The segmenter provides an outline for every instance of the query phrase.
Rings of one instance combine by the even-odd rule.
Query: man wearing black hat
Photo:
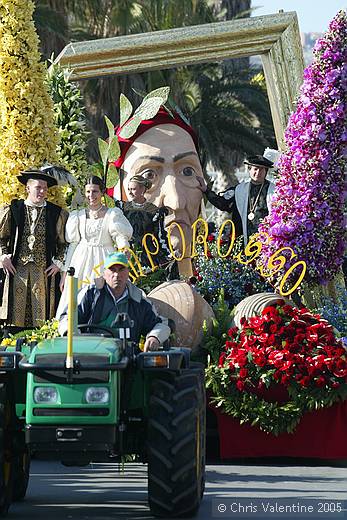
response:
[[[43,321],[51,318],[55,315],[56,307],[60,295],[58,274],[62,265],[66,246],[65,239],[65,226],[68,214],[65,210],[56,205],[46,201],[48,188],[59,183],[54,176],[54,167],[44,167],[40,169],[23,171],[17,179],[26,186],[27,198],[23,200],[14,199],[10,205],[0,208],[0,240],[1,254],[0,258],[1,268],[1,297],[0,318],[8,325],[16,327],[34,327],[42,325]]]
[[[200,188],[205,194],[210,203],[222,211],[230,213],[235,226],[236,236],[244,235],[244,244],[246,245],[250,236],[257,232],[260,221],[268,215],[272,196],[274,192],[275,185],[265,178],[269,168],[273,167],[273,162],[260,155],[249,156],[245,163],[248,165],[249,177],[246,181],[239,184],[234,188],[230,188],[225,191],[223,195],[219,195],[209,189],[205,181],[199,178]]]

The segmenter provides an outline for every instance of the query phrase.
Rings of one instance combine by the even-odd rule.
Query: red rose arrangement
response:
[[[236,327],[229,329],[227,340],[218,360],[207,368],[207,382],[213,393],[213,401],[228,413],[244,422],[248,422],[276,435],[283,432],[292,432],[305,412],[327,406],[347,398],[347,350],[335,336],[333,327],[319,315],[313,314],[307,309],[298,309],[289,305],[267,307],[263,310],[262,315],[244,319],[240,330]],[[268,401],[265,397],[270,386],[279,388],[286,397]],[[276,396],[276,391],[272,390],[271,394]]]

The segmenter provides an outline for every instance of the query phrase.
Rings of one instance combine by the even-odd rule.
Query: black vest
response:
[[[11,203],[10,209],[11,213],[11,233],[9,249],[13,256],[13,264],[16,265],[19,253],[19,245],[22,239],[24,228],[25,211],[24,204],[24,200],[15,199]],[[62,208],[52,203],[48,202],[46,204],[46,251],[47,267],[51,265],[54,256],[56,251],[57,239],[56,225]],[[18,239],[15,249],[15,243],[16,231],[18,228]]]

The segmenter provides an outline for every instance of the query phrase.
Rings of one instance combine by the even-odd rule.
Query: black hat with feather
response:
[[[30,169],[22,171],[18,177],[19,182],[26,185],[30,179],[37,180],[42,180],[47,182],[48,188],[58,184],[57,179],[51,175],[50,169],[46,168],[45,171],[43,167],[39,169]]]
[[[30,169],[22,171],[18,178],[18,179],[22,184],[26,184],[29,179],[37,179],[46,181],[49,188],[55,185],[63,186],[64,185],[70,185],[76,189],[75,195],[71,203],[71,207],[73,208],[83,203],[83,199],[77,180],[68,170],[61,166],[57,165],[46,164],[38,169]]]

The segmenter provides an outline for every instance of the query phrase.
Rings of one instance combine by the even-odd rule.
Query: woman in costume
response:
[[[58,318],[67,304],[67,284],[64,284],[67,269],[72,266],[75,270],[75,276],[79,281],[79,289],[93,282],[94,279],[100,277],[103,271],[103,263],[106,256],[118,249],[128,247],[133,232],[132,227],[119,208],[108,208],[102,204],[102,199],[104,188],[102,180],[96,176],[92,176],[85,185],[85,196],[87,204],[87,208],[72,211],[69,216],[66,227],[66,240],[69,244],[63,270],[65,271],[61,285],[62,293],[57,312]]]
[[[127,189],[128,193],[128,201],[124,202],[116,202],[133,227],[133,234],[131,242],[131,249],[138,254],[140,252],[141,263],[146,266],[150,265],[145,251],[143,247],[142,240],[146,233],[151,233],[157,238],[159,245],[159,252],[152,258],[155,264],[159,265],[168,263],[169,250],[166,241],[166,235],[164,227],[164,220],[166,212],[166,208],[159,208],[152,203],[146,200],[145,195],[146,191],[151,188],[152,184],[150,180],[144,176],[140,175],[134,175],[129,181]],[[146,242],[149,250],[154,252],[156,248],[149,237]]]

